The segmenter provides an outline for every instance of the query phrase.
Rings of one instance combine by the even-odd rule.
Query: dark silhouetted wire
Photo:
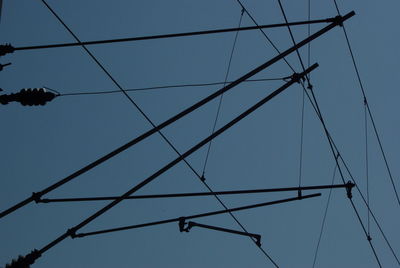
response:
[[[370,206],[369,199],[369,167],[368,148],[368,129],[367,110],[367,105],[365,101],[364,103],[364,120],[365,144],[365,165],[366,173],[367,197],[367,201],[368,207]],[[368,235],[370,235],[370,213],[367,207],[367,223]]]
[[[314,268],[315,266],[316,261],[319,249],[320,244],[322,237],[325,225],[327,214],[331,198],[332,190],[333,189],[330,189],[326,205],[324,213],[323,218],[321,225],[320,231],[317,243],[314,255],[313,263],[312,267]],[[335,165],[331,183],[333,186],[335,178],[337,167],[336,162]]]
[[[305,191],[312,190],[333,189],[353,187],[356,185],[352,184],[341,184],[333,185],[333,183],[329,185],[322,185],[308,186],[296,187],[276,188],[262,189],[240,190],[223,191],[205,192],[184,193],[164,194],[138,195],[130,196],[123,199],[126,200],[143,199],[166,198],[198,197],[214,195],[232,195],[253,194],[268,193],[277,192],[298,191],[300,190]],[[37,202],[41,203],[68,202],[76,202],[99,201],[105,201],[114,200],[120,197],[118,196],[105,196],[101,197],[93,197],[71,198],[63,198],[41,199]]]
[[[226,72],[224,82],[224,86],[226,85],[230,71],[232,61],[239,33],[239,31],[237,31],[235,35],[235,36],[230,54],[230,55]],[[219,98],[216,115],[213,123],[213,127],[211,133],[215,133],[214,132],[216,128],[219,117],[223,99],[223,93]],[[208,145],[206,155],[203,166],[202,173],[202,177],[204,178],[205,173],[211,149],[212,144],[211,140]],[[238,27],[240,27],[242,22],[244,11],[244,9],[242,9],[238,25]]]
[[[288,25],[296,26],[297,25],[301,25],[323,23],[329,23],[333,22],[336,18],[328,18],[326,19],[322,19],[310,21],[306,21],[292,22],[288,24],[284,23],[264,25],[260,25],[254,26],[249,27],[220,29],[191,32],[168,34],[156,35],[124,38],[103,40],[81,42],[79,41],[76,43],[63,43],[59,44],[39,45],[33,46],[15,47],[14,51],[21,50],[48,49],[49,48],[72,47],[86,45],[94,45],[114,43],[125,42],[129,42],[147,40],[171,38],[204,35],[222,33],[241,31],[245,31],[261,29],[270,28],[285,27]]]
[[[191,87],[201,87],[217,85],[223,85],[227,83],[231,83],[234,81],[230,81],[226,82],[219,82],[203,83],[183,84],[169,85],[159,86],[145,87],[137,88],[125,89],[123,90],[127,92],[134,91],[144,91],[158,89],[176,88]],[[104,90],[102,91],[85,92],[81,91],[77,92],[67,93],[58,94],[58,96],[68,96],[91,95],[99,95],[108,94],[121,93],[121,90]],[[285,76],[287,77],[273,78],[251,79],[249,79],[242,82],[257,82],[274,81],[278,81],[282,80],[284,81],[289,78],[291,77],[289,76]]]
[[[296,197],[279,200],[262,203],[251,205],[238,207],[227,210],[222,210],[204,213],[187,216],[168,219],[166,220],[157,221],[141,224],[127,226],[115,228],[96,231],[85,233],[79,233],[74,235],[74,237],[83,237],[93,235],[97,235],[107,233],[140,228],[175,222],[177,222],[183,219],[187,220],[197,218],[212,216],[226,213],[231,212],[240,211],[266,206],[284,203],[294,201],[306,199],[321,196],[320,192],[315,194],[307,195],[300,197]]]
[[[396,198],[399,205],[400,207],[400,200],[398,192],[391,172],[381,140],[370,108],[366,95],[365,91],[357,65],[355,59],[353,51],[349,40],[345,26],[343,24],[343,30],[349,51],[356,74],[362,94],[367,107],[368,112],[374,131],[376,137],[380,148],[381,153],[383,157],[386,167]],[[333,0],[337,11],[338,15],[340,15],[340,11],[337,4],[336,0]]]
[[[215,138],[229,129],[261,107],[266,103],[281,93],[286,89],[295,83],[298,83],[307,73],[312,71],[319,66],[318,64],[314,64],[304,72],[299,74],[294,75],[292,79],[262,99],[239,115],[219,129],[213,134],[204,139],[192,147],[180,156],[176,158],[145,179],[130,189],[118,198],[118,199],[111,202],[72,228],[69,229],[63,234],[39,250],[39,253],[42,254],[69,237],[74,237],[77,231],[85,226],[118,204],[123,201],[123,199],[131,195],[163,174],[179,163],[184,159],[200,149],[211,140]],[[301,199],[301,196],[296,199]]]

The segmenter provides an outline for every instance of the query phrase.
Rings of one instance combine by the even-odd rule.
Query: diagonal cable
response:
[[[395,184],[394,181],[391,170],[389,166],[388,162],[377,128],[368,102],[363,84],[361,78],[352,48],[345,27],[343,23],[343,30],[349,51],[356,74],[357,78],[367,109],[374,131],[375,135],[377,139],[382,156],[384,160],[387,171],[389,175],[390,180],[399,206],[400,206],[400,200],[398,192]],[[337,11],[338,15],[340,15],[340,11],[336,0],[333,0]]]
[[[226,85],[230,71],[232,61],[239,33],[239,31],[237,31],[235,35],[235,36],[231,51],[225,76],[224,82],[224,86]],[[214,121],[212,130],[211,134],[215,132],[220,113],[221,108],[224,94],[222,94],[219,98],[219,100],[217,110]],[[202,172],[202,176],[204,177],[207,165],[210,152],[212,144],[212,140],[208,145],[207,151],[204,163]],[[242,9],[241,14],[238,25],[238,27],[240,27],[242,22],[244,11],[244,9]]]
[[[82,46],[84,49],[97,64],[106,74],[121,91],[146,119],[153,127],[157,127],[155,125],[145,113],[124,90],[121,86],[112,76],[105,68],[83,44]],[[41,0],[42,2],[57,19],[68,31],[76,40],[78,42],[80,42],[79,38],[75,35],[72,31],[55,12],[47,3],[45,0]],[[184,158],[183,160],[185,163],[192,171],[204,184],[209,191],[212,192],[212,190],[209,185],[202,180],[201,177],[187,161]],[[177,154],[181,157],[183,156],[179,152],[167,138],[159,130],[158,132],[161,136]],[[272,258],[267,254],[265,250],[259,247],[266,257],[277,267],[278,266]],[[243,225],[237,220],[231,212],[229,213],[244,231],[247,232]],[[220,204],[226,209],[229,208],[224,204],[220,198],[214,195]],[[254,243],[257,243],[255,239],[251,238]]]

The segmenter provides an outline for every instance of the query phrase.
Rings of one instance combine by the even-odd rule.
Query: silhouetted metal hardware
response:
[[[256,243],[260,248],[261,244],[261,236],[262,235],[245,232],[230,229],[214,226],[202,224],[190,221],[186,223],[185,218],[181,218],[179,221],[179,226],[180,232],[189,232],[191,228],[195,227],[199,227],[218,231],[224,232],[241,235],[251,237],[255,239],[256,239]]]
[[[6,45],[0,45],[0,56],[3,56],[9,53],[13,53],[15,49],[12,45],[8,44],[4,44]]]
[[[11,63],[8,63],[4,64],[0,64],[0,70],[1,72],[4,68],[5,67],[11,65]]]
[[[330,189],[341,188],[348,188],[350,184],[346,183],[347,184],[326,185],[308,186],[296,187],[276,188],[260,189],[240,190],[222,191],[204,192],[184,193],[164,194],[142,195],[137,195],[126,197],[125,200],[136,199],[169,198],[194,197],[217,195],[226,195],[249,194],[257,194],[264,193],[277,192],[298,191],[298,197],[301,198],[302,196],[301,191],[312,190]],[[70,198],[39,199],[41,198],[37,193],[33,193],[32,197],[36,203],[68,202],[100,201],[113,200],[119,198],[118,196],[96,197]]]
[[[302,21],[286,23],[272,24],[255,26],[247,27],[231,28],[210,30],[179,33],[168,34],[147,36],[133,37],[115,39],[91,41],[74,43],[53,44],[47,45],[29,46],[12,48],[11,52],[5,52],[10,53],[16,50],[25,50],[42,49],[62,47],[67,47],[87,45],[94,45],[112,43],[123,42],[127,42],[147,40],[158,39],[171,38],[192,36],[213,34],[222,33],[244,31],[254,30],[261,29],[282,27],[311,24],[324,23],[330,23],[338,21],[343,18],[332,17],[334,18],[321,19],[306,21]]]
[[[5,105],[11,102],[18,102],[22,104],[24,106],[30,106],[45,105],[47,101],[48,102],[54,99],[57,95],[52,92],[50,92],[43,88],[36,88],[32,89],[23,89],[19,92],[17,93],[0,95],[0,103],[4,105]]]
[[[352,188],[356,185],[350,181],[349,180],[346,184],[346,190],[347,196],[350,200],[352,197]]]
[[[10,264],[6,264],[5,268],[28,268],[34,263],[36,259],[40,257],[41,254],[37,250],[33,250],[33,251],[25,256],[19,256],[18,259],[13,259],[11,263]]]
[[[168,219],[159,221],[151,222],[140,224],[108,229],[85,233],[79,233],[73,236],[79,238],[87,236],[95,235],[126,230],[135,229],[152,226],[166,224],[175,222],[179,222],[178,223],[184,219],[188,220],[197,218],[206,217],[228,213],[245,210],[273,205],[295,201],[307,199],[316,197],[321,196],[321,193],[317,193],[315,194],[305,195],[301,198],[296,197],[278,200],[244,206],[221,210],[198,214],[187,216]]]
[[[212,94],[172,117],[152,129],[133,139],[127,143],[91,163],[59,181],[39,192],[41,196],[51,191],[72,180],[126,150],[139,142],[154,134],[188,114],[221,95],[270,66],[279,61],[293,52],[319,37],[337,26],[337,22],[334,22],[306,38],[295,45],[247,73],[233,82],[220,89]],[[34,201],[30,196],[15,205],[1,212],[0,217],[1,218]],[[355,15],[355,11],[353,11],[341,17],[341,21],[345,21]]]

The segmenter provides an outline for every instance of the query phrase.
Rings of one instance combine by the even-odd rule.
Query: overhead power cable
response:
[[[36,193],[8,209],[0,213],[0,218],[1,218],[26,205],[36,200],[39,200],[42,196],[83,174],[129,148],[135,144],[141,141],[181,118],[205,104],[244,81],[270,66],[291,53],[296,50],[296,48],[303,46],[342,23],[343,21],[349,19],[356,14],[352,11],[339,19],[300,42],[295,46],[288,49],[282,53],[269,60],[238,79],[203,99],[157,126],[109,153],[86,166],[41,191]]]
[[[309,24],[330,23],[334,22],[337,18],[327,18],[325,19],[321,19],[310,21],[302,21],[286,23],[271,24],[265,25],[261,25],[246,27],[230,28],[188,32],[167,34],[133,37],[103,40],[90,41],[73,43],[66,43],[43,45],[28,46],[14,47],[10,47],[0,46],[0,55],[3,55],[7,53],[12,53],[16,51],[42,49],[68,47],[94,45],[114,43],[139,41],[171,38],[204,35],[223,33],[254,30],[261,29],[271,28],[286,27],[288,24],[292,26],[305,25]]]
[[[224,86],[226,85],[230,71],[232,61],[239,33],[239,31],[237,31],[235,35],[235,36],[230,54],[224,82]],[[215,116],[211,133],[215,131],[219,117],[223,99],[223,93],[219,98],[216,115]],[[208,145],[202,171],[202,177],[204,178],[211,149],[212,144],[211,140]],[[244,9],[242,9],[238,27],[242,26],[241,25],[244,12]]]
[[[131,195],[148,184],[192,154],[198,150],[210,141],[218,136],[261,107],[266,103],[281,93],[286,89],[295,83],[299,83],[302,78],[303,80],[305,75],[318,67],[318,64],[314,64],[304,72],[298,74],[294,74],[291,80],[252,106],[219,129],[213,134],[204,139],[175,159],[163,167],[129,190],[118,198],[97,211],[93,214],[75,226],[69,229],[64,233],[38,251],[38,256],[40,256],[47,251],[69,237],[75,237],[76,232],[103,214],[121,202],[127,197]]]
[[[78,233],[73,236],[73,238],[78,237],[82,237],[101,234],[120,231],[140,228],[158,225],[181,221],[183,219],[187,220],[192,219],[211,216],[222,214],[230,212],[241,211],[255,208],[260,207],[267,206],[289,202],[311,198],[321,196],[318,192],[317,194],[305,195],[302,197],[296,197],[274,201],[267,202],[251,205],[238,207],[227,210],[222,210],[204,213],[187,216],[174,218],[146,223],[115,228],[96,231],[92,232],[84,233]]]
[[[349,188],[353,188],[355,185],[349,182],[345,184],[308,186],[298,187],[275,188],[263,189],[239,190],[223,191],[205,192],[185,193],[163,194],[139,195],[129,196],[123,199],[125,200],[142,199],[167,198],[195,197],[209,196],[212,195],[234,195],[253,194],[268,193],[275,192],[302,191],[315,190],[328,189]],[[41,199],[37,203],[46,203],[69,202],[75,202],[98,201],[104,201],[115,200],[119,198],[119,196],[105,196],[101,197],[92,197],[70,198],[63,198]]]
[[[393,188],[397,201],[400,207],[400,198],[397,189],[396,185],[395,185],[391,170],[389,166],[387,158],[376,126],[375,121],[373,117],[372,112],[370,108],[369,103],[367,99],[365,90],[362,82],[361,77],[355,58],[347,33],[345,26],[343,25],[342,29],[346,40],[347,45],[351,58],[353,65],[357,78],[362,94],[364,102],[367,108],[368,113],[374,130],[375,135],[377,139],[382,156],[384,160],[387,171]],[[340,17],[340,11],[336,0],[333,0],[337,11],[337,13]]]
[[[165,85],[161,86],[143,87],[124,89],[127,92],[139,91],[143,91],[159,89],[175,88],[192,87],[201,87],[217,85],[224,85],[227,83],[231,83],[234,81],[229,81],[225,82],[221,82],[199,83],[185,84]],[[99,95],[108,94],[121,93],[121,91],[119,90],[105,90],[101,91],[83,91],[68,93],[62,93],[57,96],[69,96],[90,95]],[[284,77],[272,78],[250,79],[243,81],[245,83],[249,83],[271,81],[279,81],[283,80],[284,81],[290,78],[290,76],[286,76]]]

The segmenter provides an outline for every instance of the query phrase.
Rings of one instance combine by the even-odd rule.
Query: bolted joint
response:
[[[352,197],[352,188],[356,185],[350,181],[349,180],[346,184],[346,190],[347,196],[350,200]]]
[[[44,195],[40,192],[33,192],[31,197],[33,201],[34,199],[35,203],[40,203],[41,201],[41,197]]]
[[[77,237],[76,233],[77,229],[76,227],[72,228],[71,228],[67,230],[66,234],[72,238],[73,239]]]
[[[0,56],[3,56],[9,53],[13,53],[15,49],[11,44],[7,44],[3,45],[0,45]]]
[[[339,15],[334,18],[334,22],[341,27],[343,27],[343,17],[340,15]]]
[[[297,83],[301,83],[300,82],[302,79],[304,82],[304,78],[303,75],[302,75],[298,73],[294,73],[291,77],[291,81],[292,80]]]

